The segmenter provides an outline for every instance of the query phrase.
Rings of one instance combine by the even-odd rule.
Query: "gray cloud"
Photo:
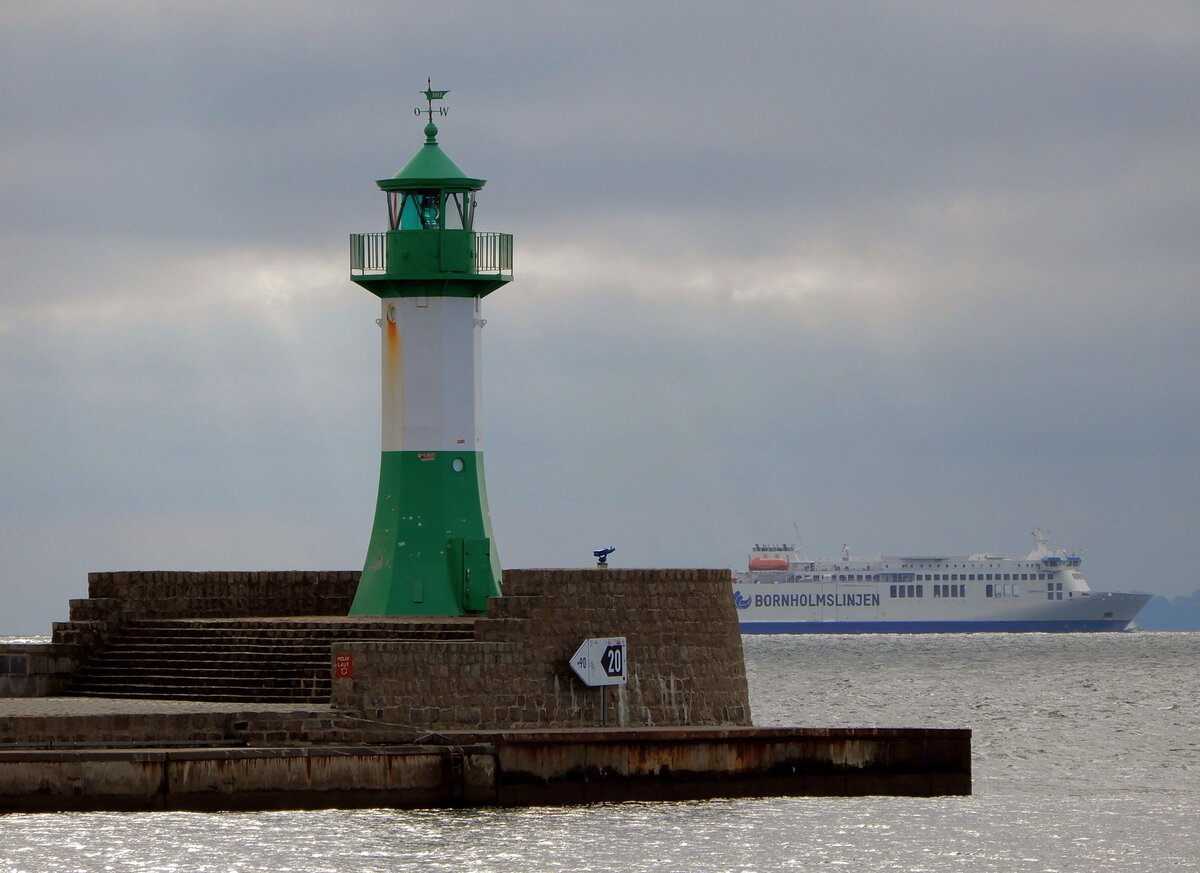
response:
[[[0,633],[43,631],[94,568],[356,566],[362,559],[373,501],[378,431],[376,313],[370,296],[345,280],[345,234],[382,226],[383,203],[373,181],[397,170],[421,142],[416,107],[426,74],[452,91],[441,142],[465,170],[491,179],[480,199],[480,225],[517,234],[517,281],[487,300],[484,379],[489,490],[500,553],[506,565],[585,564],[596,544],[616,543],[618,564],[738,565],[754,540],[790,538],[795,520],[813,551],[1024,551],[1026,531],[1039,524],[1083,551],[1096,586],[1189,593],[1200,467],[1198,306],[1200,23],[1190,3],[1120,3],[580,4],[173,4],[50,4],[9,13],[0,24],[3,126],[0,135],[0,584],[7,595]]]

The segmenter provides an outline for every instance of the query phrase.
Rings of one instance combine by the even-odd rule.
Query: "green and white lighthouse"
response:
[[[377,506],[365,566],[350,611],[352,615],[458,615],[484,611],[488,598],[500,594],[500,567],[492,535],[484,481],[480,399],[482,299],[512,279],[512,237],[508,234],[477,232],[474,228],[476,194],[486,182],[466,175],[439,146],[433,117],[446,112],[435,105],[448,91],[424,90],[428,108],[416,112],[428,115],[423,146],[395,176],[377,182],[387,199],[387,231],[351,235],[351,279],[380,298],[382,347],[382,446]]]

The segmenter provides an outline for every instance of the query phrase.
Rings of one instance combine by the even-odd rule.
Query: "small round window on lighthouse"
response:
[[[454,472],[463,472],[465,464],[462,458],[454,458],[452,462],[452,468]]]

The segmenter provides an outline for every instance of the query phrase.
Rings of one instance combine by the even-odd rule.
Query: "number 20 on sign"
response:
[[[584,683],[590,686],[624,685],[627,681],[627,643],[624,637],[588,639],[584,641],[571,658],[571,667]]]

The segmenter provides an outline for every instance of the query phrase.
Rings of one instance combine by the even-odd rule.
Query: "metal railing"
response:
[[[478,275],[489,275],[512,276],[512,234],[489,232],[476,232],[475,236],[474,257],[471,273]],[[385,274],[387,270],[387,246],[388,232],[350,234],[350,266],[352,275]],[[426,233],[435,231],[421,231]]]
[[[475,246],[475,274],[489,274],[512,275],[512,234],[487,232],[489,233],[476,233]]]
[[[366,233],[350,235],[351,274],[357,275],[386,272],[386,233]]]

